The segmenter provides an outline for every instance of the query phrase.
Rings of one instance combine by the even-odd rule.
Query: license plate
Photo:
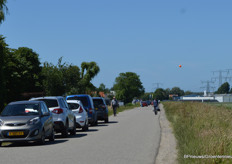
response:
[[[18,131],[20,132],[8,132],[8,136],[20,136],[24,135],[24,132],[22,131]]]

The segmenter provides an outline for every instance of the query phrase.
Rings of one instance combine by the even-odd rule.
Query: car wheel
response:
[[[2,146],[2,142],[0,142],[0,148]]]
[[[54,141],[55,139],[55,135],[54,128],[52,128],[52,131],[50,136],[49,137],[49,141]]]
[[[39,141],[39,144],[42,145],[46,144],[45,143],[45,140],[46,136],[45,135],[45,131],[43,130],[42,129],[41,138]]]
[[[75,136],[76,134],[76,120],[74,118],[74,123],[73,128],[70,133],[71,135]]]
[[[82,131],[87,131],[88,129],[88,124],[86,120],[84,127],[83,126]]]
[[[62,133],[62,137],[66,137],[64,138],[68,137],[68,131],[69,125],[67,120],[66,122],[66,126],[65,124],[64,128],[61,133]]]
[[[109,118],[108,117],[105,119],[105,123],[108,123],[109,122]]]

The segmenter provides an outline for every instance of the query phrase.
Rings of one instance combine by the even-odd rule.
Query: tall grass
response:
[[[177,140],[178,150],[178,159],[179,163],[189,164],[190,163],[232,163],[232,159],[221,158],[207,159],[202,159],[184,158],[184,155],[193,155],[197,156],[210,155],[217,155],[226,156],[224,155],[232,156],[232,109],[224,106],[217,106],[208,104],[192,102],[164,102],[164,106],[168,120],[171,122],[174,129],[175,136]]]

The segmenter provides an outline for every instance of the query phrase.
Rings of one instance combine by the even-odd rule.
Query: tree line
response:
[[[39,55],[31,49],[26,47],[20,47],[16,49],[9,48],[5,41],[4,37],[0,34],[0,110],[9,102],[29,98],[33,96],[57,96],[73,94],[93,94],[97,97],[100,90],[109,94],[110,89],[106,88],[104,84],[100,84],[99,88],[95,87],[91,82],[94,77],[100,72],[100,68],[96,62],[82,62],[80,67],[62,61],[62,57],[59,59],[56,65],[48,62],[41,63],[39,59]],[[134,97],[141,96],[144,92],[144,87],[143,87],[139,77],[136,73],[130,72],[120,73],[118,77],[116,77],[115,82],[111,90],[114,90],[116,94],[116,98],[125,102],[126,103],[131,102]]]

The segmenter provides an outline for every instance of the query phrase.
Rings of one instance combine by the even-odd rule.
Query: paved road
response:
[[[120,113],[117,117],[110,117],[108,124],[103,123],[99,123],[99,125],[94,127],[90,127],[88,132],[82,132],[78,130],[76,137],[62,138],[58,135],[56,141],[52,143],[48,142],[43,146],[39,146],[31,143],[29,144],[16,144],[5,146],[0,148],[0,163],[11,164],[40,163],[44,164],[53,163],[61,164],[59,163],[92,164],[154,164],[156,154],[158,150],[160,139],[160,127],[158,119],[159,115],[155,115],[152,111],[152,107],[144,107],[142,108],[138,108]]]

